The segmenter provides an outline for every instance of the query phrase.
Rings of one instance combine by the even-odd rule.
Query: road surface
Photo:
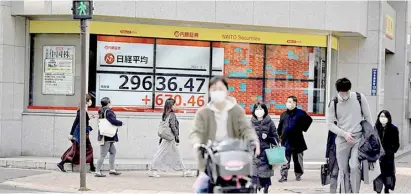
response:
[[[28,189],[15,187],[2,184],[5,181],[13,179],[26,177],[35,175],[39,175],[47,173],[47,172],[35,170],[12,169],[8,168],[0,168],[0,193],[30,193],[47,192],[45,191]]]

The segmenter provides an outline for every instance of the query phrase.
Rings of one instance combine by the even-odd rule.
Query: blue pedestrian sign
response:
[[[93,5],[92,1],[88,0],[74,0],[73,3],[72,11],[73,19],[92,19],[93,11]]]
[[[376,96],[377,94],[377,68],[373,68],[372,71],[372,75],[371,90],[371,96]]]

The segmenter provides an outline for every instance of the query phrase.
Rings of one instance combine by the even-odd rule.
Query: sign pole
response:
[[[73,0],[73,5],[72,9],[73,15],[73,19],[80,19],[80,38],[81,50],[80,48],[81,56],[81,81],[80,104],[80,165],[80,191],[87,191],[86,180],[86,127],[87,129],[86,122],[87,107],[86,105],[87,83],[87,75],[88,69],[87,56],[89,51],[87,50],[88,46],[87,45],[89,36],[87,22],[88,19],[92,19],[92,12],[93,10],[92,1],[88,0]]]
[[[86,76],[87,70],[87,56],[86,58],[87,38],[88,34],[86,33],[87,23],[85,19],[80,19],[80,27],[81,55],[81,82],[80,115],[80,140],[81,138],[80,145],[80,190],[83,191],[87,190],[86,183],[86,126],[86,113],[87,109],[86,104],[86,96],[87,90],[86,92],[87,85],[86,80],[87,74]]]

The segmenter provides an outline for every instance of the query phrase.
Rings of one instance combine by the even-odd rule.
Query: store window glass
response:
[[[77,35],[61,34],[56,35],[44,34],[31,35],[31,46],[32,52],[30,70],[30,77],[29,106],[33,108],[46,109],[52,109],[58,107],[78,107],[78,103],[80,88],[78,87],[80,83],[80,69],[75,65],[80,63],[79,36]]]
[[[140,108],[144,110],[152,107],[153,76],[154,66],[154,39],[148,38],[122,37],[114,36],[97,36],[97,43],[96,88],[96,98],[97,106],[100,106],[100,99],[104,97],[108,97],[111,99],[113,106],[129,107]]]
[[[211,56],[210,55],[210,42],[202,41],[177,40],[167,39],[157,39],[156,50],[155,76],[156,82],[154,104],[155,102],[155,108],[161,109],[164,105],[166,99],[171,98],[175,99],[177,105],[180,110],[184,110],[190,112],[195,112],[195,110],[207,103],[209,77]]]
[[[231,96],[235,97],[239,105],[245,109],[246,113],[250,114],[252,110],[252,106],[259,101],[263,101],[264,64],[264,45],[256,44],[233,43],[217,42],[213,42],[213,75],[222,75],[227,77],[230,86],[229,91]]]
[[[285,102],[289,96],[296,96],[298,100],[298,107],[306,111],[312,115],[320,115],[324,114],[324,110],[326,75],[325,48],[304,47],[296,46],[287,46],[267,45],[266,52],[266,61],[265,72],[266,76],[265,91],[265,102],[270,108],[270,112],[279,114],[286,110]]]

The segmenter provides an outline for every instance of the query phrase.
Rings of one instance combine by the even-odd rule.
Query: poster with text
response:
[[[42,93],[46,95],[74,95],[74,79],[75,69],[74,71],[75,63],[75,46],[43,46],[43,72]]]

